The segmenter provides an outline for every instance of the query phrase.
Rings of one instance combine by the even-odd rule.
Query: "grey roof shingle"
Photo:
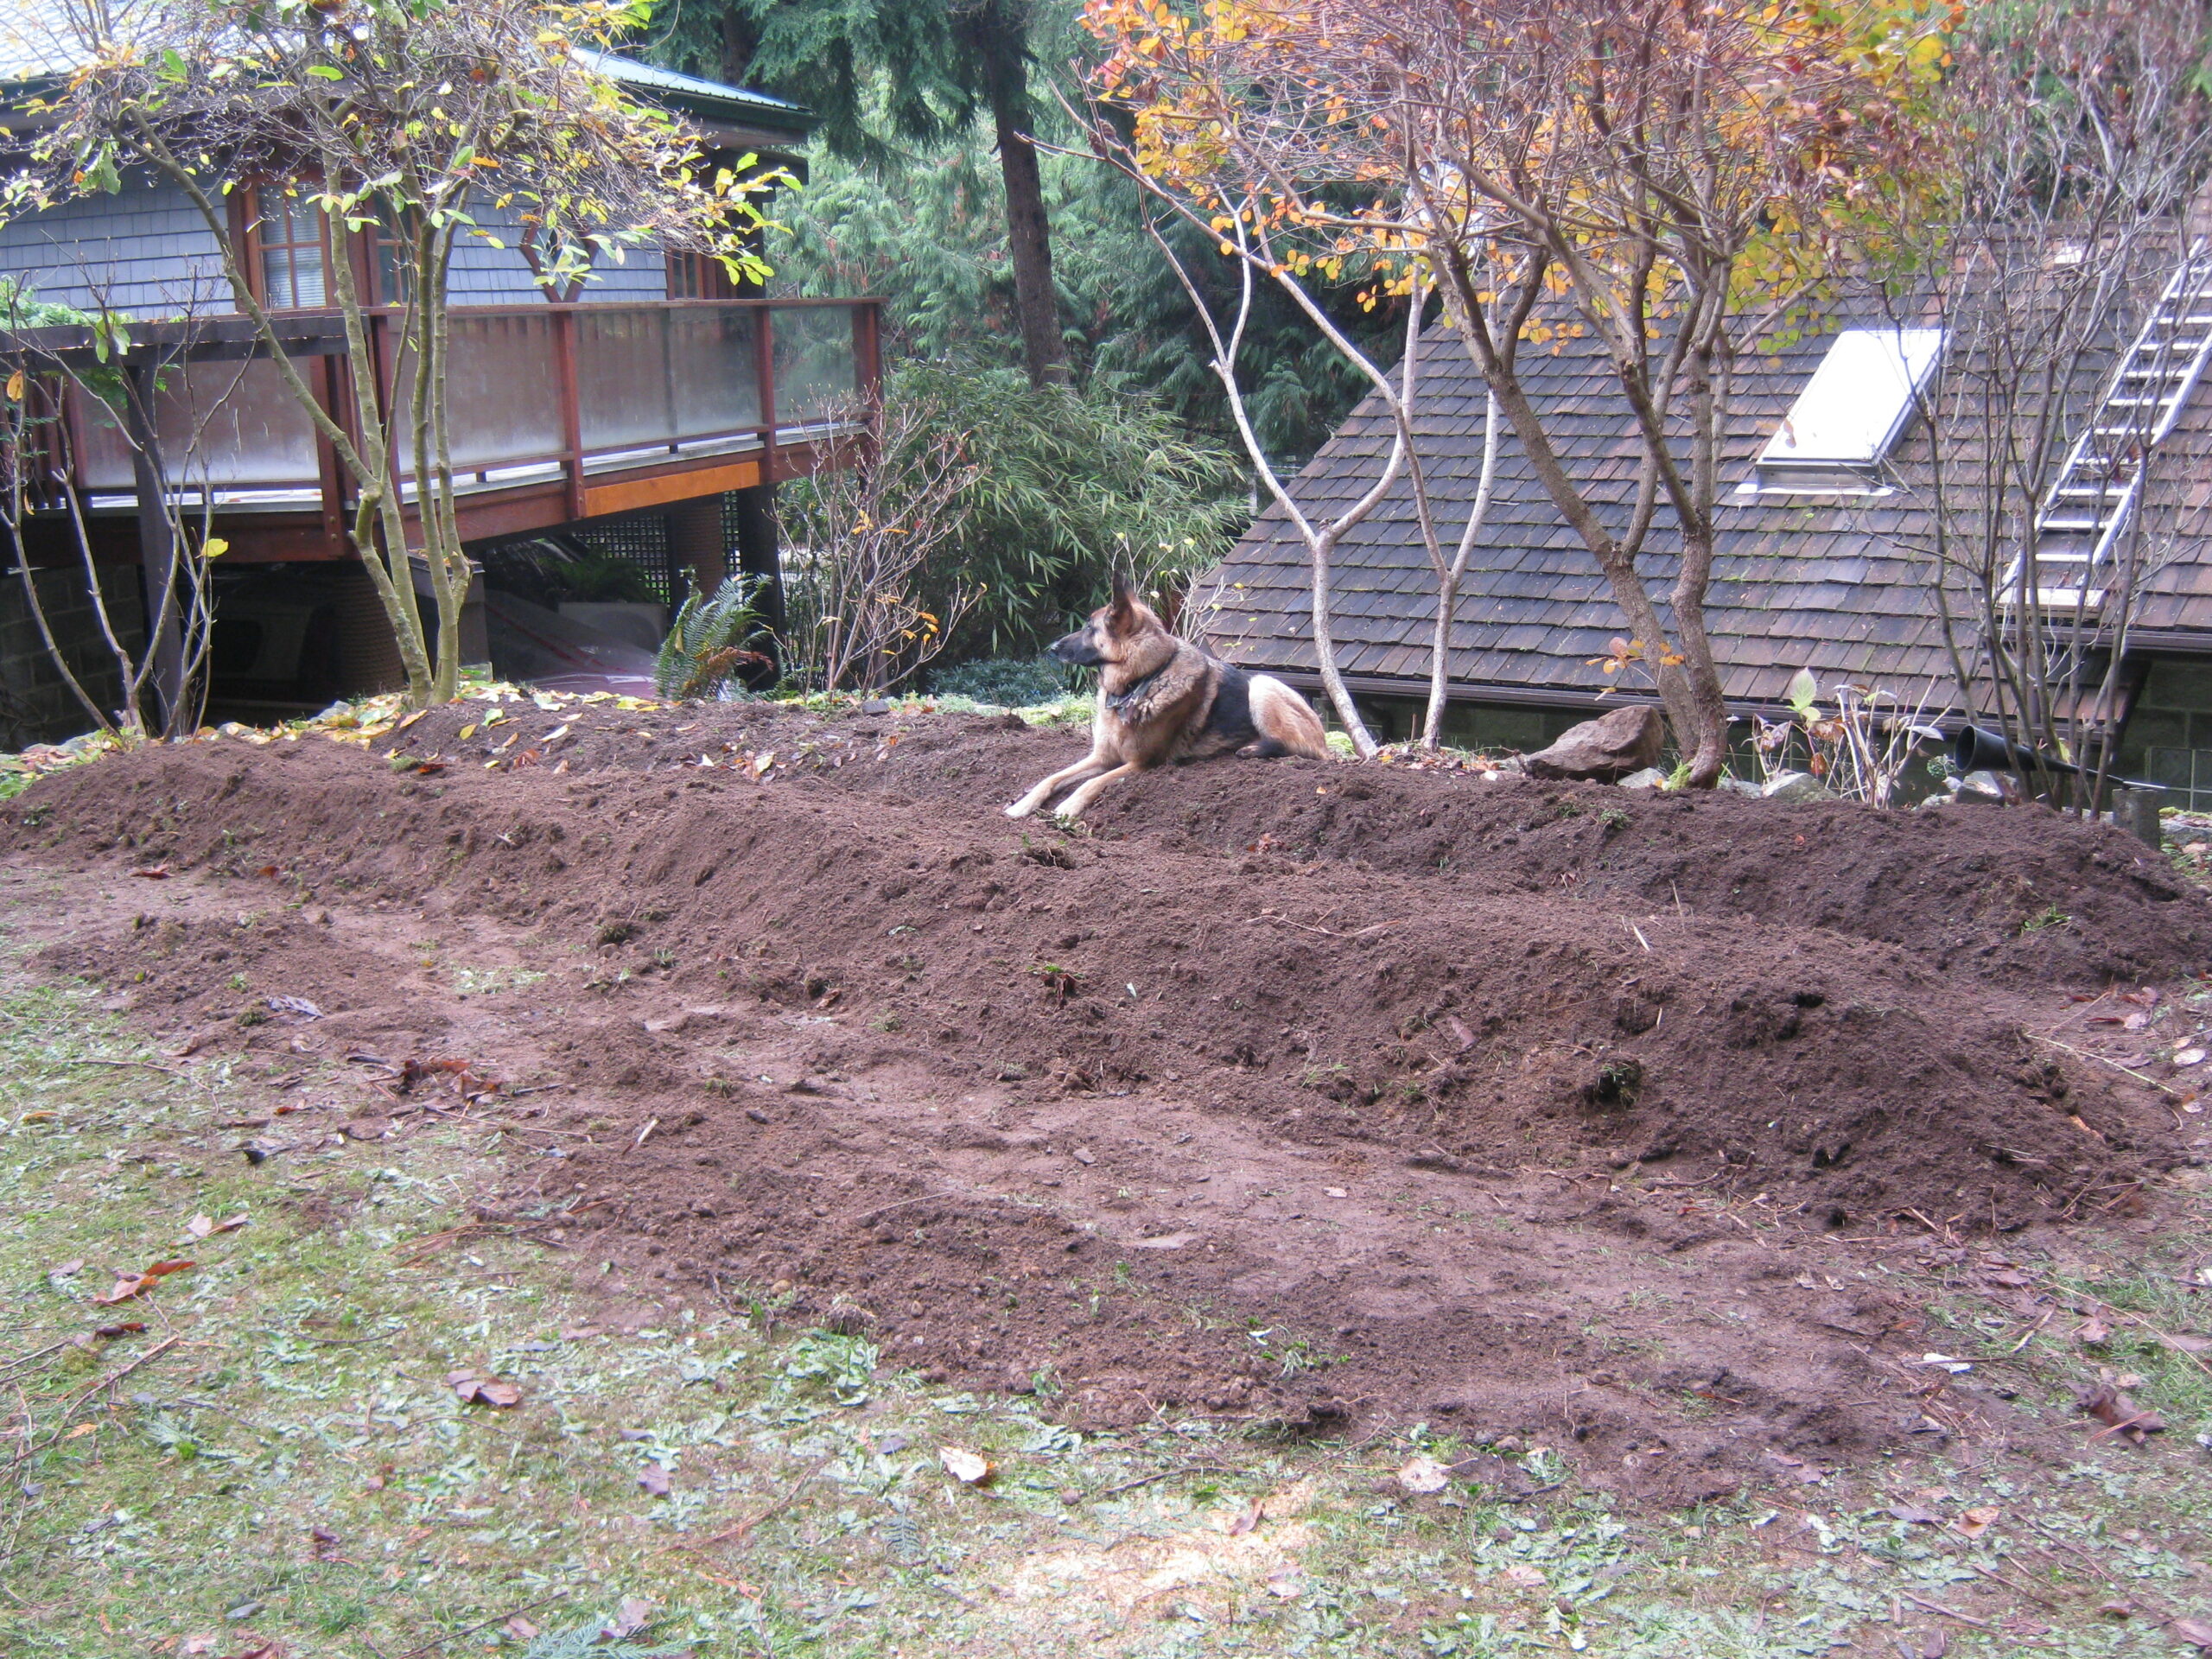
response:
[[[1824,680],[1872,680],[1907,702],[1949,700],[1952,670],[1929,581],[1928,434],[1910,429],[1890,458],[1894,493],[1866,497],[1725,495],[1707,618],[1728,696],[1738,702],[1777,703],[1800,666]],[[1460,594],[1450,669],[1456,688],[1478,696],[1484,685],[1555,691],[1563,702],[1583,702],[1605,687],[1606,677],[1589,663],[1626,625],[1592,557],[1552,505],[1508,428],[1502,436],[1494,497]],[[1434,584],[1416,530],[1411,485],[1402,480],[1370,517],[1338,543],[1332,576],[1345,672],[1425,677],[1434,616]],[[2212,387],[2205,385],[2165,448],[2153,509],[2171,556],[2147,582],[2136,626],[2212,638]],[[1525,361],[1529,388],[1572,475],[1616,529],[1632,504],[1637,447],[1625,408],[1597,342],[1581,339]],[[1253,667],[1312,667],[1306,547],[1278,509],[1265,510],[1217,572],[1233,591],[1218,635],[1226,654]],[[1416,443],[1447,544],[1462,529],[1481,467],[1483,385],[1464,352],[1440,329],[1430,337]],[[1724,492],[1734,490],[1827,348],[1830,335],[1820,333],[1741,364],[1723,461]],[[1309,513],[1342,510],[1380,474],[1389,425],[1376,398],[1360,406],[1291,486]],[[1662,508],[1641,563],[1649,588],[1662,601],[1676,569],[1680,543],[1671,512]],[[1954,613],[1971,613],[1955,591]]]

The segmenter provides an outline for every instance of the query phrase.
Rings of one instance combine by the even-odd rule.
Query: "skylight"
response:
[[[1939,328],[1847,328],[1836,335],[1819,365],[1757,461],[1755,485],[1758,490],[1859,490],[1879,482],[1878,468],[1916,412],[1916,402],[1941,359],[1945,334]]]

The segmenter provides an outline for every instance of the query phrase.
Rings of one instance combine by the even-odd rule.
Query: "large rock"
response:
[[[1534,778],[1612,782],[1656,765],[1664,739],[1664,721],[1656,706],[1619,707],[1599,718],[1573,727],[1547,749],[1523,758],[1526,773]]]

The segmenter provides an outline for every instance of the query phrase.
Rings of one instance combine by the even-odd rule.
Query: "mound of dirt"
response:
[[[1202,853],[1274,852],[1298,864],[1331,863],[1443,881],[1452,893],[1564,895],[1595,906],[1749,918],[1773,929],[1819,929],[1906,948],[1930,967],[2024,986],[2172,978],[2212,965],[2212,906],[2139,842],[2107,825],[2082,824],[2040,806],[1880,813],[1836,802],[1785,808],[1730,795],[1662,796],[1596,785],[1484,779],[1473,773],[1290,761],[1272,766],[1213,763],[1150,774],[1110,790],[1089,815],[1089,835]],[[480,728],[475,704],[435,709],[397,741],[402,753],[484,759],[541,750],[546,766],[651,772],[764,761],[779,775],[907,803],[936,802],[964,822],[1004,803],[1084,752],[1080,731],[1031,728],[1014,716],[830,719],[781,706],[735,704],[688,709],[678,721],[574,709],[556,714],[510,705],[508,722]]]
[[[1651,1402],[1689,1394],[1787,1443],[1869,1446],[1896,1428],[1869,1417],[1866,1339],[1907,1326],[1827,1254],[1889,1218],[1982,1233],[2107,1211],[2152,1172],[2196,1156],[2153,1092],[2037,1036],[2075,1004],[2024,985],[2166,977],[2202,962],[2212,912],[2119,836],[2029,810],[1890,816],[1295,763],[1225,763],[1148,778],[1106,798],[1090,836],[1005,820],[997,809],[1083,741],[981,719],[825,721],[785,711],[516,709],[486,728],[480,707],[433,712],[374,754],[319,741],[156,748],[43,779],[5,811],[14,857],[92,873],[104,903],[48,959],[123,987],[175,1030],[253,1042],[232,976],[318,997],[333,1039],[560,1077],[575,1109],[518,1135],[515,1203],[565,1190],[599,1205],[654,1279],[780,1287],[950,1377],[1007,1387],[1056,1368],[1088,1411],[1130,1414],[1171,1403],[1324,1421],[1351,1409],[1464,1410],[1509,1424],[1557,1413],[1559,1375],[1607,1380],[1574,1407],[1573,1434],[1624,1456],[1699,1439]],[[506,1014],[425,979],[413,938],[454,928],[559,950],[583,981]],[[1694,1249],[1700,1309],[1750,1296],[1726,1316],[1638,1309]],[[1803,1243],[1763,1241],[1717,1214],[1725,1205],[1798,1221]],[[1280,1352],[1248,1331],[1300,1333]]]
[[[1302,1139],[1343,1137],[1497,1166],[1723,1166],[1831,1224],[1908,1209],[1998,1227],[2066,1211],[2080,1192],[2177,1156],[2165,1113],[2063,1069],[2022,1030],[2018,1008],[1949,974],[1961,934],[1861,877],[1745,926],[1738,912],[1649,904],[1643,871],[1679,868],[1702,898],[1722,864],[1792,868],[1889,869],[1905,845],[1970,841],[1961,864],[2035,869],[2031,898],[1987,896],[1961,927],[1979,930],[1974,959],[2012,973],[2040,945],[2057,976],[2122,957],[2182,959],[2207,910],[2103,833],[2025,812],[1957,819],[1672,802],[1588,810],[1586,794],[1319,766],[1216,766],[1147,782],[1154,797],[1185,784],[1214,798],[1222,816],[1271,788],[1281,827],[1344,797],[1332,843],[1399,854],[1353,862],[1278,851],[1206,853],[1187,802],[1162,838],[1144,836],[1134,790],[1114,821],[1122,838],[1077,837],[996,817],[1007,764],[978,775],[993,741],[1034,753],[1024,734],[965,721],[888,746],[889,732],[779,734],[809,768],[786,779],[757,747],[753,767],[487,772],[466,741],[410,733],[454,760],[428,775],[324,743],[186,747],[75,771],[41,786],[20,819],[48,850],[129,849],[175,867],[280,868],[306,887],[442,902],[553,928],[639,963],[710,961],[730,994],[871,1020],[989,1076],[1100,1093],[1165,1086]],[[1408,849],[1497,825],[1497,852],[1471,880]],[[2011,910],[2030,902],[2063,906],[2070,919],[2023,933]],[[1390,799],[1428,802],[1392,840],[1379,826]],[[1897,917],[1929,921],[1910,943],[1866,937]],[[537,749],[527,719],[508,719],[506,756]],[[2095,920],[2164,923],[2113,936]],[[950,779],[972,798],[957,810],[941,798]]]

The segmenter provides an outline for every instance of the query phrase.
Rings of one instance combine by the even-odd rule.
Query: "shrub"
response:
[[[1036,651],[1102,602],[1116,572],[1127,573],[1173,605],[1195,574],[1219,561],[1249,515],[1241,465],[1227,450],[1179,436],[1172,417],[1151,398],[1097,375],[1084,390],[1031,386],[1018,370],[908,363],[892,373],[886,390],[887,429],[902,434],[899,442],[925,451],[954,437],[968,473],[944,514],[954,525],[919,565],[914,583],[925,609],[946,620],[945,658],[1018,658]],[[788,542],[805,546],[809,525],[820,517],[814,496],[834,487],[834,474],[792,483],[783,491]]]
[[[931,690],[935,695],[967,697],[977,702],[1011,708],[1025,708],[1055,701],[1068,691],[1069,672],[1059,664],[1044,658],[987,658],[966,662],[937,671],[931,677]]]

